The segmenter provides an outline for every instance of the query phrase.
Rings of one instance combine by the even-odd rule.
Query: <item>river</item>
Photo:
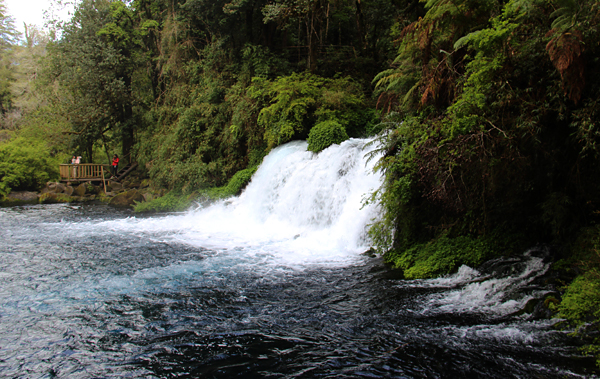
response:
[[[274,150],[265,160],[242,196],[180,213],[145,216],[99,204],[27,205],[0,209],[0,375],[7,378],[340,378],[596,378],[594,360],[578,354],[578,340],[554,328],[555,320],[541,319],[520,311],[531,298],[542,298],[549,291],[540,279],[548,269],[544,251],[534,249],[508,261],[495,262],[511,270],[488,270],[463,267],[455,275],[432,280],[403,281],[378,258],[361,254],[370,247],[365,228],[379,214],[375,205],[364,205],[364,196],[379,185],[380,178],[371,172],[374,161],[365,161],[364,140],[351,140],[316,155],[306,151],[306,143],[297,141]]]

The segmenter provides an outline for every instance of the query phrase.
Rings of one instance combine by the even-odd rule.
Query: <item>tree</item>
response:
[[[131,10],[121,1],[112,2],[107,0],[84,0],[77,8],[73,18],[63,29],[61,39],[51,46],[50,52],[51,66],[50,74],[65,91],[62,99],[73,131],[75,147],[84,153],[87,159],[92,161],[94,143],[102,144],[108,157],[112,154],[108,151],[120,143],[123,157],[128,156],[134,143],[134,120],[133,107],[135,99],[132,90],[134,72],[136,68],[137,51],[139,44],[135,22]]]
[[[4,0],[0,0],[0,114],[3,115],[11,108],[12,104],[11,84],[14,80],[13,53],[19,35],[14,26],[14,22],[12,18],[7,12]]]

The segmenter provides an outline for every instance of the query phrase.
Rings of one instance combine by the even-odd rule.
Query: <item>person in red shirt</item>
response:
[[[117,177],[119,159],[117,154],[114,154],[111,167],[112,169],[113,177]]]

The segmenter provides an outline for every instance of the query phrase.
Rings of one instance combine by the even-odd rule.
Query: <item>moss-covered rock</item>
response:
[[[173,192],[170,192],[165,195],[146,202],[142,202],[134,206],[134,212],[158,212],[181,211],[188,209],[193,201],[187,196]]]
[[[455,272],[462,265],[467,265],[471,267],[477,267],[486,260],[494,257],[513,249],[508,246],[500,239],[491,236],[483,237],[476,237],[460,236],[452,238],[443,236],[426,243],[416,244],[404,251],[389,251],[384,256],[385,261],[394,267],[402,270],[406,279],[430,278]],[[504,241],[510,241],[507,237]]]
[[[5,205],[16,205],[30,203],[37,203],[39,195],[35,192],[25,191],[15,191],[17,192],[12,192],[8,194],[8,195],[4,197],[0,196],[0,204]]]
[[[39,196],[39,203],[45,204],[60,203],[68,203],[74,201],[74,198],[65,194],[61,193],[45,193]]]
[[[126,207],[134,205],[137,202],[141,202],[145,200],[143,196],[137,189],[133,189],[128,191],[121,193],[113,197],[109,202],[110,205],[122,207]]]
[[[85,195],[87,191],[87,184],[85,183],[81,183],[77,187],[76,186],[72,192],[72,195],[81,197]]]

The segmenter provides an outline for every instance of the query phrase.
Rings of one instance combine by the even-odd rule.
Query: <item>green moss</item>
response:
[[[170,212],[183,211],[189,208],[195,200],[199,198],[218,199],[239,195],[244,187],[248,184],[252,176],[258,167],[256,166],[239,171],[231,178],[226,186],[211,188],[189,194],[184,194],[180,191],[172,191],[161,197],[146,202],[138,203],[134,206],[134,212]]]
[[[600,270],[593,269],[578,276],[567,288],[559,307],[559,315],[564,318],[579,326],[587,322],[600,318]]]
[[[219,187],[215,187],[207,190],[204,194],[212,199],[216,199],[229,197],[239,195],[243,189],[250,181],[253,175],[259,167],[255,166],[239,171],[231,178],[226,186]]]
[[[462,265],[473,267],[478,266],[486,260],[501,253],[500,246],[496,238],[484,237],[475,238],[464,236],[452,238],[443,236],[428,242],[416,244],[409,248],[402,251],[389,251],[384,256],[385,261],[402,270],[406,279],[429,278],[454,272]]]
[[[595,355],[597,359],[597,364],[600,368],[600,339],[595,332],[599,324],[600,316],[600,227],[596,226],[581,230],[576,241],[572,246],[572,254],[570,258],[562,263],[563,269],[569,264],[573,267],[567,271],[571,272],[575,271],[579,273],[571,283],[566,286],[560,304],[553,306],[558,312],[557,316],[565,320],[566,325],[577,328],[575,334],[588,342],[582,349],[582,353]]]
[[[65,194],[43,193],[39,198],[39,203],[43,204],[62,203],[67,203],[72,202],[76,199]]]
[[[344,127],[338,122],[334,120],[327,120],[317,124],[310,130],[308,138],[308,150],[317,153],[334,144],[339,144],[349,138]]]
[[[171,191],[163,196],[146,202],[138,203],[134,206],[134,212],[138,213],[147,212],[172,212],[183,211],[189,208],[192,202],[188,197],[174,191]]]

